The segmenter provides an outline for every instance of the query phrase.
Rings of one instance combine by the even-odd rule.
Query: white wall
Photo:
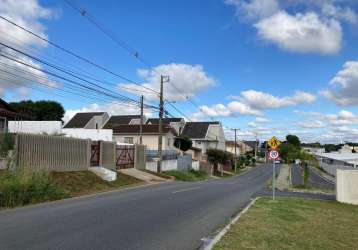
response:
[[[16,133],[20,133],[39,134],[60,134],[61,132],[62,126],[62,122],[60,121],[9,121],[8,124],[8,128],[9,132]]]
[[[344,203],[346,203],[358,205],[358,170],[343,170],[339,169],[337,170],[336,183],[336,195],[337,201]]]
[[[156,135],[145,135],[145,133],[142,137],[143,143],[146,147],[146,149],[151,150],[157,150],[158,148],[158,136]],[[173,145],[174,140],[174,136],[172,134],[168,134],[164,136],[163,137],[163,150],[172,150],[176,149]],[[127,137],[132,137],[133,139],[133,143],[138,145],[140,141],[139,137],[140,138],[138,134],[132,135],[120,135],[116,134],[118,135],[114,135],[114,140],[119,143],[124,143],[124,138]]]
[[[77,129],[62,129],[62,133],[67,137],[77,138],[82,139],[89,139],[97,141],[97,140],[108,141],[112,141],[113,139],[113,130],[111,129],[97,129],[99,130],[93,129],[84,129],[81,128]]]
[[[162,161],[162,171],[177,170],[177,160],[175,159],[173,160],[166,160]],[[155,161],[151,161],[153,162],[146,162],[146,169],[151,171],[156,172],[157,170],[157,162]]]

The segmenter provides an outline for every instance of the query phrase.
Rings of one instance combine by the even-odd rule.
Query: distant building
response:
[[[193,142],[193,147],[196,148],[201,149],[203,154],[206,154],[207,149],[211,148],[216,149],[225,150],[225,140],[224,131],[220,122],[214,121],[216,122],[186,122],[185,126],[181,135],[190,138]]]
[[[7,132],[8,130],[8,122],[14,120],[19,120],[32,118],[28,115],[19,113],[17,111],[10,107],[10,105],[6,102],[0,98],[0,132]]]
[[[111,129],[119,125],[136,125],[140,124],[140,120],[141,116],[139,115],[113,115],[115,116],[111,116],[106,122],[103,127],[103,129]],[[146,118],[144,116],[143,118],[143,124],[147,123],[146,122]]]
[[[119,143],[136,144],[140,144],[140,125],[119,125],[113,128],[113,137],[115,141]],[[158,150],[158,143],[159,129],[158,125],[142,125],[142,136],[143,144],[146,145],[147,149],[152,150]],[[175,150],[174,144],[174,140],[177,135],[176,131],[172,127],[168,126],[163,126],[162,132],[163,140],[163,150]]]
[[[71,118],[65,125],[64,127],[65,129],[69,128],[73,129],[77,128],[90,129],[101,129],[107,121],[109,117],[108,113],[104,112],[85,112],[83,113],[78,113]]]
[[[163,126],[169,126],[173,128],[179,136],[180,133],[181,134],[185,125],[185,120],[182,118],[163,118],[162,121]],[[149,118],[146,123],[148,125],[159,125],[159,118]]]

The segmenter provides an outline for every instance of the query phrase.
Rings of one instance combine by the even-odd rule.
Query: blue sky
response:
[[[7,1],[0,0],[0,14],[15,21],[61,45],[118,73],[154,89],[158,89],[158,75],[162,73],[171,76],[171,83],[165,85],[165,93],[169,101],[175,101],[176,106],[194,120],[208,120],[213,119],[222,121],[226,128],[241,128],[240,136],[246,139],[255,137],[265,138],[275,135],[282,137],[289,133],[296,133],[305,141],[336,141],[345,140],[357,141],[358,137],[358,58],[358,21],[356,1],[319,0],[315,1],[243,0],[171,1],[158,0],[154,1],[133,0],[129,1],[70,1],[83,8],[98,21],[137,51],[156,70],[149,72],[148,68],[102,33],[64,1],[46,0]],[[109,81],[116,85],[137,90],[129,93],[113,85],[113,91],[137,98],[139,87],[114,77],[75,59],[48,45],[40,44],[35,38],[27,39],[22,32],[0,20],[0,33],[12,35],[2,41],[9,45],[27,47],[28,51],[74,70],[85,71],[102,80]],[[44,88],[45,93],[34,90],[35,83],[31,81],[22,82],[20,87],[7,84],[3,79],[0,83],[0,94],[8,101],[24,99],[52,99],[61,102],[67,111],[66,120],[77,111],[102,110],[115,114],[138,112],[136,107],[127,108],[120,104],[78,99],[74,95],[56,96],[56,90]],[[143,91],[147,103],[157,103],[155,96]],[[187,96],[199,105],[200,110],[182,97]],[[183,95],[178,94],[171,84],[183,91]],[[179,115],[172,108],[168,107],[171,114]],[[148,110],[147,115],[157,115]],[[61,83],[53,83],[61,88]],[[53,61],[58,57],[62,61]],[[51,81],[56,81],[45,75]],[[229,129],[226,133],[231,136]]]

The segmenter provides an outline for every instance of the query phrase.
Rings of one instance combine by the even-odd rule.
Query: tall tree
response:
[[[31,116],[33,120],[44,121],[61,121],[64,115],[65,111],[63,107],[60,103],[53,101],[45,101],[47,100],[32,102],[34,101],[28,100],[26,101],[15,102],[9,103],[10,106],[19,112],[30,115]]]
[[[296,135],[288,135],[287,134],[286,139],[288,143],[289,144],[290,144],[298,148],[300,148],[301,144],[300,140],[299,139]]]

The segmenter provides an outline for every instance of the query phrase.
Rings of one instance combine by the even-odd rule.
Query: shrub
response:
[[[54,184],[50,182],[49,174],[45,172],[30,172],[22,170],[18,170],[17,172],[3,171],[3,174],[0,175],[0,207],[10,207],[21,206],[35,203],[55,200],[65,198],[69,196],[65,191]]]
[[[15,141],[15,137],[14,134],[6,133],[0,133],[0,157],[6,157],[9,150],[13,150]]]
[[[233,158],[233,154],[230,153],[222,150],[216,149],[208,149],[206,153],[207,153],[208,159],[210,162],[215,164],[216,163],[226,164],[227,162],[232,160]]]
[[[185,152],[191,148],[192,146],[192,140],[190,138],[186,137],[178,137],[176,138],[175,138],[174,142],[174,146],[184,152]]]

